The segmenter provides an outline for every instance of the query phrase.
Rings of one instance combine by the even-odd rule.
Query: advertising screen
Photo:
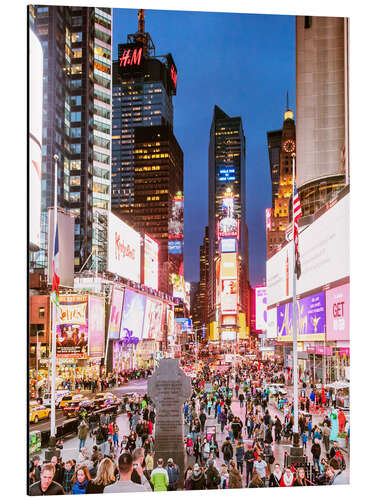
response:
[[[90,358],[100,358],[104,356],[104,345],[105,323],[105,304],[104,297],[89,295],[88,303],[89,311],[88,327],[89,345],[89,351],[88,353]]]
[[[171,213],[168,224],[168,231],[169,235],[168,237],[170,240],[183,239],[184,211],[184,200],[182,194],[180,195],[176,195],[172,202],[171,209]]]
[[[349,301],[350,293],[350,284],[346,284],[326,291],[326,306],[327,336],[327,341],[342,341],[344,340],[349,341],[350,335],[350,305]]]
[[[256,330],[266,331],[267,325],[267,287],[255,287],[255,294],[256,316]]]
[[[60,295],[60,305],[57,309],[56,332],[56,356],[59,358],[86,358],[88,354],[88,295]]]
[[[277,307],[273,307],[272,309],[268,309],[267,312],[267,338],[273,339],[272,338],[277,338]]]
[[[152,239],[149,235],[145,234],[144,241],[144,284],[149,287],[158,290],[158,262],[159,246],[157,242]]]
[[[237,280],[237,254],[235,253],[227,253],[221,255],[221,279],[228,279]]]
[[[32,30],[29,30],[29,116],[29,239],[30,249],[34,251],[38,250],[40,246],[41,188],[42,156],[42,130],[43,108],[43,51],[39,40]]]
[[[120,339],[133,337],[141,340],[142,336],[144,317],[146,300],[146,296],[126,288],[125,292],[122,316],[120,334]]]
[[[183,241],[181,240],[169,240],[168,243],[168,253],[174,255],[181,255],[183,251]]]
[[[222,204],[222,217],[219,219],[218,224],[217,232],[219,237],[239,237],[239,222],[234,214],[234,202],[233,195],[231,194],[227,197],[223,197]]]
[[[108,335],[110,339],[118,339],[120,330],[122,314],[122,310],[124,297],[124,290],[119,288],[114,287],[112,293],[110,312],[109,322],[108,329]]]
[[[170,279],[173,286],[173,297],[178,298],[184,299],[185,297],[185,291],[184,280],[183,276],[174,273],[170,275]]]
[[[236,332],[234,331],[229,330],[225,330],[221,332],[221,340],[224,341],[235,341],[236,339]]]
[[[59,266],[60,286],[73,287],[74,283],[74,218],[58,209],[57,214],[58,233],[59,251]],[[52,279],[53,275],[52,270],[52,261],[54,250],[54,211],[51,207],[48,212],[48,283],[52,285]]]
[[[271,210],[272,209],[268,208],[266,210],[266,230],[271,230]]]
[[[108,271],[138,283],[140,282],[140,249],[141,239],[139,234],[124,222],[112,213],[109,213],[108,220],[108,254],[107,265]]]
[[[297,283],[296,295],[302,294],[347,277],[350,273],[349,260],[349,193],[311,224],[300,232],[299,243],[301,262],[301,275]],[[268,305],[271,306],[292,297],[293,264],[292,241],[269,259],[266,266],[267,280],[267,297]]]
[[[234,238],[222,238],[220,242],[220,252],[223,253],[232,253],[237,251],[237,240]]]
[[[189,318],[175,318],[175,321],[181,324],[182,328],[182,331],[185,332],[191,330],[192,326],[192,320]]]
[[[233,314],[237,313],[237,303],[238,287],[237,280],[232,280],[226,279],[221,281],[221,310],[222,314]]]
[[[325,294],[322,292],[297,300],[297,337],[299,341],[323,341],[325,338]],[[293,341],[293,303],[289,302],[277,307],[277,328],[278,340],[289,341]]]
[[[154,299],[147,298],[144,319],[143,332],[142,339],[155,339],[159,336],[162,325],[162,302]]]

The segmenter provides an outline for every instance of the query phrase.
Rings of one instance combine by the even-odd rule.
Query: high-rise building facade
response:
[[[295,152],[296,148],[295,144],[296,136],[295,124],[292,111],[287,109],[284,115],[284,120],[282,130],[274,131],[267,133],[271,180],[272,186],[272,206],[266,210],[267,259],[269,258],[285,240],[285,234],[290,218],[290,209],[289,202],[292,194],[293,176],[293,171],[292,156]]]
[[[208,226],[209,246],[209,275],[207,287],[209,322],[217,321],[218,315],[218,299],[223,290],[218,290],[223,286],[227,287],[225,292],[233,298],[229,300],[234,301],[234,296],[237,295],[236,314],[240,312],[245,314],[248,320],[248,300],[249,282],[248,275],[249,271],[248,258],[248,233],[246,219],[246,176],[245,139],[241,117],[231,117],[215,105],[210,133],[209,156],[209,222]],[[232,253],[228,252],[222,260],[228,260],[231,254],[234,260],[231,264],[238,270],[236,276],[236,285],[231,279],[219,284],[220,267],[225,264],[219,262],[221,251],[219,247],[220,238],[231,235],[236,239]],[[236,225],[232,232],[227,223]],[[228,321],[236,322],[234,314]],[[221,228],[222,222],[225,227]]]
[[[54,183],[55,169],[54,154],[58,156],[58,173],[57,201],[59,206],[69,211],[75,218],[75,243],[74,262],[76,272],[85,264],[101,271],[106,268],[106,233],[107,215],[110,208],[111,159],[111,71],[112,49],[112,9],[106,8],[43,6],[31,6],[29,11],[33,21],[32,26],[43,46],[43,97],[42,199],[41,236],[41,250],[35,254],[31,267],[42,269],[47,268],[47,211],[54,203]]]
[[[149,33],[145,32],[144,9],[138,12],[138,32],[127,35],[127,43],[118,45],[118,58],[113,63],[113,105],[112,210],[123,220],[134,227],[137,231],[146,232],[160,244],[159,264],[159,287],[163,292],[172,293],[170,275],[183,276],[183,153],[173,133],[173,106],[172,97],[176,94],[177,82],[177,70],[171,55],[155,56],[155,47]]]
[[[348,18],[296,16],[296,115],[297,127],[296,131],[297,151],[296,165],[297,171],[297,184],[303,215],[312,215],[325,203],[335,196],[349,181],[349,141],[348,118],[349,114],[348,97]]]

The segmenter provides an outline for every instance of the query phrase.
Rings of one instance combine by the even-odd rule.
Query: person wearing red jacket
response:
[[[149,420],[147,424],[148,430],[148,435],[151,436],[152,436],[153,429],[153,425],[151,420]]]
[[[282,476],[280,482],[280,487],[289,487],[293,486],[294,482],[295,482],[295,478],[290,469],[286,467],[285,471]]]

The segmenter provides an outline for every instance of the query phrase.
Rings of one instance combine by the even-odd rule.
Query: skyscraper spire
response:
[[[286,110],[284,114],[284,120],[291,119],[293,119],[294,116],[292,111],[290,110],[289,105],[289,94],[287,89],[286,98]]]
[[[138,32],[140,33],[144,33],[145,31],[145,19],[144,14],[145,10],[144,9],[140,9],[138,12]]]
[[[286,110],[289,110],[289,102],[288,89],[287,91],[287,99]]]

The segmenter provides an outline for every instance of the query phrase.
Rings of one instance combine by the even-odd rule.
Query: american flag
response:
[[[54,253],[52,265],[53,278],[52,281],[52,300],[56,306],[59,306],[59,284],[60,280],[59,275],[59,248],[58,227],[56,222],[56,229],[54,247]]]
[[[295,254],[295,260],[296,264],[295,267],[295,271],[297,275],[297,279],[299,279],[301,272],[301,268],[299,252],[299,235],[298,220],[302,215],[302,211],[295,182],[294,180],[293,191],[293,202],[294,224],[294,232]]]

